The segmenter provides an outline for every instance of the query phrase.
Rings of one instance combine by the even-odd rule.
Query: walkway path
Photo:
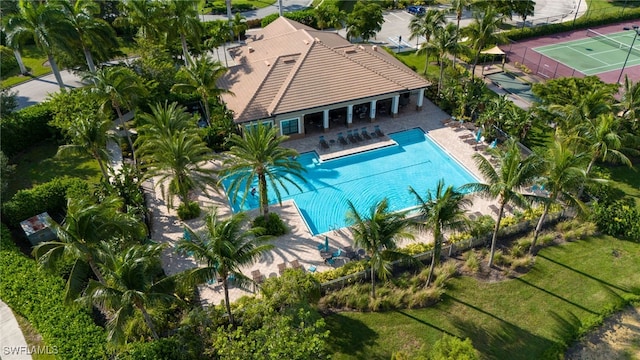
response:
[[[31,360],[32,358],[28,351],[29,349],[25,339],[14,315],[9,306],[0,300],[0,358],[3,360]]]

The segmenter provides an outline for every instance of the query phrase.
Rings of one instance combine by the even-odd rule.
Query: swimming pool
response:
[[[422,195],[426,194],[428,189],[434,190],[438,180],[444,177],[446,185],[460,186],[478,180],[437,145],[420,129],[413,129],[388,135],[398,144],[383,148],[364,152],[327,161],[321,161],[315,152],[302,153],[297,160],[308,170],[304,175],[308,182],[302,183],[293,177],[301,191],[289,184],[287,187],[290,193],[281,190],[282,200],[294,200],[313,235],[347,226],[345,216],[348,210],[347,200],[351,200],[360,213],[367,213],[372,205],[386,197],[392,210],[400,210],[410,208],[416,205],[415,197],[407,191],[410,185]],[[241,209],[239,202],[244,194],[240,193],[236,201],[230,201],[234,212],[251,209],[259,207],[257,196],[248,195]],[[270,203],[278,203],[276,198],[271,191],[269,197]]]

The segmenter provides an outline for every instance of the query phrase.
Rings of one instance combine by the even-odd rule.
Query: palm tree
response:
[[[72,143],[60,146],[56,156],[65,156],[83,154],[89,153],[98,163],[105,181],[109,180],[106,164],[109,164],[109,153],[107,149],[107,143],[110,141],[115,141],[115,134],[111,133],[112,122],[102,116],[99,116],[95,119],[77,118],[73,125],[70,126],[67,134],[70,138]]]
[[[562,201],[571,205],[582,205],[578,197],[572,191],[581,187],[585,179],[585,172],[583,168],[585,157],[585,153],[575,153],[569,149],[566,142],[556,138],[552,146],[548,148],[547,152],[543,158],[543,175],[536,181],[540,184],[543,185],[548,194],[540,198],[543,202],[544,209],[535,229],[531,246],[529,250],[530,255],[534,252],[535,245],[545,219],[552,204]]]
[[[621,98],[617,105],[617,106],[622,112],[621,117],[628,120],[630,123],[632,130],[637,131],[640,127],[640,81],[633,83],[626,74],[625,76],[625,81],[623,85]]]
[[[166,4],[161,2],[142,0],[125,0],[120,3],[121,13],[114,23],[117,25],[129,25],[139,27],[139,35],[148,40],[158,40],[163,30],[169,28],[165,22],[169,19],[164,12]]]
[[[248,25],[247,24],[246,19],[240,12],[236,12],[232,21],[232,29],[233,33],[237,36],[239,43],[241,40],[241,35],[248,29]]]
[[[460,39],[460,23],[463,11],[472,4],[472,0],[452,0],[451,5],[451,11],[456,12],[456,30],[457,38]],[[458,51],[454,52],[453,64],[454,70],[456,63],[456,59]],[[459,48],[455,50],[461,50]]]
[[[333,4],[322,3],[322,4],[314,9],[314,16],[316,19],[317,24],[321,31],[326,28],[330,28],[339,29],[343,26],[344,21],[346,21],[346,13]]]
[[[611,92],[605,87],[598,87],[587,92],[583,92],[579,98],[564,105],[557,105],[553,104],[548,107],[549,111],[557,115],[558,125],[557,129],[568,134],[572,132],[575,128],[581,126],[587,122],[591,122],[597,117],[602,114],[607,114],[611,113],[612,109],[613,98]]]
[[[180,131],[193,130],[197,129],[195,116],[187,112],[186,108],[175,102],[169,104],[166,100],[163,105],[161,102],[151,106],[151,113],[145,113],[141,114],[137,117],[137,121],[139,133],[139,142],[158,139],[164,137],[171,136]]]
[[[579,126],[576,133],[575,140],[578,144],[579,148],[584,148],[586,153],[590,155],[590,159],[585,172],[586,177],[590,174],[593,166],[597,160],[619,162],[632,168],[631,160],[620,150],[623,150],[623,131],[620,123],[616,117],[611,113],[599,114],[595,119],[589,119]],[[632,149],[626,149],[633,154],[639,151]],[[578,197],[582,197],[582,187],[579,192]]]
[[[144,225],[133,216],[118,211],[122,206],[122,202],[115,198],[110,198],[99,204],[92,204],[88,200],[69,198],[66,217],[62,225],[54,225],[58,240],[41,243],[34,248],[33,253],[41,267],[52,268],[63,258],[73,259],[74,263],[68,278],[65,290],[66,301],[75,298],[81,291],[89,269],[102,285],[107,283],[98,265],[101,257],[100,244],[106,241],[125,241],[142,238],[145,233]]]
[[[54,48],[57,47],[64,51],[69,51],[68,42],[64,41],[73,32],[73,28],[65,18],[63,12],[58,8],[50,4],[46,4],[29,1],[21,1],[19,5],[19,13],[9,17],[6,27],[6,37],[8,46],[14,49],[19,49],[21,43],[27,39],[31,39],[35,42],[36,46],[43,50],[47,55],[48,61],[61,90],[65,89],[54,55]],[[26,70],[22,63],[21,69]],[[16,57],[20,61],[21,57]]]
[[[523,195],[518,190],[531,183],[539,173],[539,162],[535,156],[530,156],[524,160],[517,142],[512,139],[506,142],[504,151],[498,151],[500,161],[495,168],[485,157],[478,153],[474,154],[474,159],[480,171],[487,183],[470,183],[463,186],[462,191],[469,190],[480,193],[480,195],[490,199],[498,199],[499,207],[496,223],[493,234],[489,261],[488,263],[489,267],[493,266],[493,260],[497,239],[497,235],[500,228],[500,223],[504,213],[504,208],[506,204],[511,203],[523,207],[528,205]]]
[[[124,332],[128,322],[133,318],[136,310],[140,311],[146,324],[155,340],[160,339],[148,311],[149,308],[158,305],[166,305],[179,301],[173,294],[174,284],[174,278],[158,277],[162,272],[160,257],[165,244],[156,244],[154,245],[136,245],[129,248],[124,252],[119,252],[108,246],[104,247],[106,256],[108,260],[104,262],[102,267],[105,271],[105,282],[89,281],[85,294],[79,301],[92,304],[102,309],[110,311],[111,317],[107,323],[108,334],[107,339],[117,344],[122,344],[127,340]]]
[[[415,16],[410,22],[409,27],[411,34],[409,40],[417,39],[421,36],[425,37],[425,41],[420,52],[425,51],[426,57],[424,74],[427,74],[427,69],[429,61],[429,53],[430,47],[428,45],[432,37],[438,29],[442,28],[446,21],[444,12],[439,10],[430,9],[426,11],[425,16]]]
[[[265,243],[272,238],[268,236],[260,236],[263,229],[259,228],[246,229],[245,225],[247,218],[246,214],[241,212],[233,215],[229,218],[223,220],[218,218],[217,209],[213,208],[205,219],[206,231],[199,233],[187,228],[191,240],[184,239],[179,241],[176,247],[178,251],[192,254],[195,260],[206,265],[188,271],[187,276],[194,284],[201,284],[221,278],[225,296],[225,304],[230,323],[234,324],[233,314],[231,310],[228,291],[229,283],[229,275],[233,276],[235,282],[242,286],[252,282],[241,271],[242,267],[250,266],[264,253],[274,248],[271,244]]]
[[[404,212],[390,212],[387,198],[371,206],[368,216],[359,213],[352,202],[348,202],[349,210],[346,215],[355,244],[365,250],[370,257],[371,295],[375,299],[376,275],[385,280],[391,273],[391,261],[399,259],[415,264],[415,259],[411,256],[397,251],[397,241],[406,238],[413,238],[412,234],[407,231],[410,223],[406,218]]]
[[[180,37],[184,60],[185,66],[188,66],[188,62],[189,54],[187,46],[187,35],[191,36],[195,39],[200,39],[200,34],[202,30],[202,26],[199,20],[197,6],[200,1],[198,0],[171,0],[169,4],[171,16],[170,21],[170,28],[177,30]]]
[[[438,96],[442,89],[442,81],[443,83],[445,56],[448,54],[454,54],[458,52],[460,48],[458,41],[458,34],[454,25],[450,23],[445,26],[436,29],[434,36],[430,45],[432,49],[436,51],[438,55],[440,68],[438,82]]]
[[[164,187],[163,195],[166,199],[168,208],[173,208],[173,197],[177,196],[183,204],[189,204],[189,195],[192,190],[197,189],[207,193],[207,186],[214,186],[216,183],[214,178],[215,170],[205,167],[208,161],[212,159],[212,152],[194,130],[182,130],[169,135],[163,135],[156,138],[144,135],[139,150],[144,164],[145,178],[159,177],[155,185]]]
[[[444,230],[455,230],[463,228],[466,223],[465,211],[464,208],[471,205],[471,201],[462,193],[449,186],[445,189],[444,179],[438,181],[435,192],[428,191],[426,198],[421,197],[417,191],[410,187],[409,191],[415,196],[426,226],[433,229],[434,237],[434,248],[432,252],[432,258],[426,286],[428,287],[431,283],[435,266],[439,262],[444,234]]]
[[[260,208],[261,214],[266,216],[269,212],[268,203],[268,183],[274,192],[279,202],[281,202],[281,195],[278,185],[286,190],[285,181],[300,189],[299,185],[285,175],[289,174],[303,181],[302,172],[305,171],[301,164],[293,159],[299,155],[295,150],[282,147],[281,144],[289,138],[285,136],[277,136],[277,128],[259,124],[254,127],[247,127],[242,135],[233,134],[228,141],[231,145],[228,158],[223,161],[223,169],[220,174],[220,182],[229,179],[228,193],[235,199],[239,191],[244,187],[244,197],[240,200],[243,205],[253,183],[257,177]]]
[[[115,109],[120,123],[124,130],[129,144],[131,148],[134,164],[137,168],[137,160],[133,142],[123,117],[122,108],[132,109],[137,99],[145,96],[146,89],[141,78],[128,68],[120,66],[115,67],[107,67],[100,69],[94,73],[87,74],[83,77],[83,81],[90,83],[89,90],[101,96],[102,110],[105,114],[109,114],[111,108]]]
[[[218,87],[217,82],[220,77],[222,77],[227,70],[219,61],[214,61],[208,55],[203,55],[195,61],[191,60],[188,66],[181,68],[178,74],[178,79],[184,82],[177,83],[172,87],[172,91],[183,93],[197,93],[201,97],[205,113],[207,124],[210,124],[210,99],[219,97],[219,95],[228,91]]]
[[[100,6],[95,0],[61,0],[54,3],[59,5],[65,17],[72,27],[74,31],[73,37],[69,38],[73,41],[78,41],[86,59],[89,71],[93,73],[96,69],[93,57],[90,48],[113,48],[118,46],[116,33],[107,22],[96,16],[100,14]]]
[[[215,47],[218,53],[218,60],[219,58],[219,52],[218,48],[221,44],[223,47],[223,52],[225,60],[225,66],[228,67],[228,63],[226,49],[226,44],[230,37],[228,26],[225,22],[221,21],[214,21],[210,23],[209,32],[210,37],[205,41],[205,47],[210,48]]]
[[[474,15],[474,20],[470,25],[463,29],[463,33],[469,38],[474,54],[474,61],[472,69],[472,78],[475,77],[475,68],[477,65],[481,51],[490,45],[498,43],[503,40],[503,36],[496,32],[498,30],[504,19],[504,15],[499,15],[494,8],[490,6],[483,13],[477,12]]]

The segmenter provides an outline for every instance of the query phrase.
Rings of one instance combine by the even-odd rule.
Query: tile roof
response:
[[[233,111],[235,122],[245,122],[287,113],[389,93],[425,88],[429,83],[385,51],[370,45],[354,45],[336,33],[316,30],[281,16],[271,24],[257,32],[242,46],[229,50],[236,64],[219,81],[219,87],[230,90],[231,94],[222,95],[229,109]]]

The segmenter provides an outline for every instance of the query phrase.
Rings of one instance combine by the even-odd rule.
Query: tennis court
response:
[[[640,65],[640,41],[637,40],[632,50],[631,47],[635,35],[635,31],[625,31],[603,35],[593,30],[587,30],[585,35],[588,36],[583,39],[538,47],[534,48],[533,50],[556,61],[581,72],[586,75],[593,75],[617,69],[621,69],[630,51],[630,55],[627,64],[629,66]]]

